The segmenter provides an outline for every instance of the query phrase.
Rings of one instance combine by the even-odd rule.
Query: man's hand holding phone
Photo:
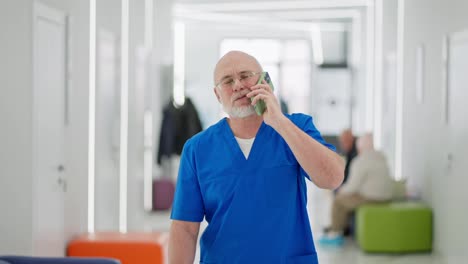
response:
[[[262,72],[260,77],[257,83],[257,85],[262,84],[268,84],[272,92],[274,89],[274,87],[271,81],[271,79],[268,73],[269,72]],[[257,115],[262,116],[265,111],[267,107],[265,101],[261,99],[255,103],[254,107],[257,114]],[[253,101],[253,98],[251,98],[251,101]]]
[[[267,72],[263,72],[257,84],[251,87],[250,86],[251,92],[246,95],[251,99],[251,101],[257,114],[263,116],[265,123],[273,127],[279,123],[281,119],[286,117],[282,113],[277,99],[273,92],[274,87],[272,83],[269,75]]]

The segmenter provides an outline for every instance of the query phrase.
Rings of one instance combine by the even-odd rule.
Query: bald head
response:
[[[373,150],[374,149],[373,142],[373,137],[372,133],[366,133],[358,139],[357,144],[358,153],[362,153]]]
[[[244,52],[240,51],[230,51],[223,56],[222,56],[218,62],[215,67],[214,74],[214,83],[216,83],[220,80],[226,76],[234,76],[240,72],[245,71],[249,71],[258,72],[262,71],[262,67],[256,58]]]
[[[351,151],[353,147],[354,140],[354,136],[351,130],[350,129],[346,129],[341,133],[339,138],[340,144],[341,149],[345,152],[347,153]]]

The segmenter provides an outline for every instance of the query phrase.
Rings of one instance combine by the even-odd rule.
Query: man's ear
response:
[[[213,90],[217,98],[219,103],[221,103],[221,97],[220,97],[218,89],[216,87],[214,88],[213,89]]]

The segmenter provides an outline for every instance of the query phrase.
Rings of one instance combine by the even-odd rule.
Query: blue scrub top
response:
[[[171,219],[186,221],[201,222],[204,218],[209,223],[200,240],[201,254],[200,263],[210,264],[219,263],[318,263],[306,207],[307,199],[305,177],[309,177],[301,167],[283,138],[271,127],[263,123],[258,131],[248,158],[244,156],[228,124],[227,119],[221,121],[193,137],[185,144],[181,159]],[[311,117],[303,114],[285,115],[296,125],[316,140],[334,151],[335,147],[325,142],[313,124]]]

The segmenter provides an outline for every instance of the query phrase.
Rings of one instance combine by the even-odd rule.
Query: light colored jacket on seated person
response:
[[[340,187],[339,192],[341,194],[350,194],[357,193],[370,200],[380,201],[391,200],[393,192],[393,181],[390,176],[389,170],[386,159],[383,153],[372,149],[371,149],[361,153],[351,162],[350,173],[348,181]]]

